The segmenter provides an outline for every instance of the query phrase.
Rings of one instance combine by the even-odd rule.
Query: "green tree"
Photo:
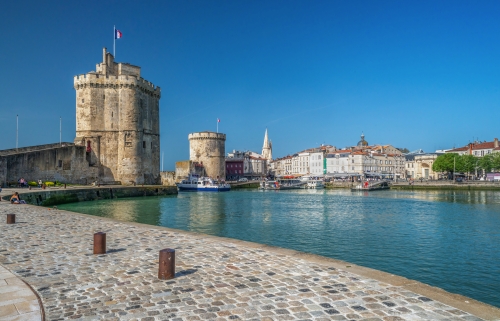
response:
[[[397,149],[403,153],[405,154],[411,152],[406,148],[395,148]]]
[[[454,159],[455,161],[459,159],[459,155],[455,153],[445,153],[445,154],[438,156],[434,162],[432,166],[433,171],[436,172],[449,172],[447,173],[453,172],[454,168]]]
[[[476,156],[472,155],[460,155],[458,160],[457,161],[460,165],[459,164],[460,168],[456,171],[465,172],[469,174],[474,172],[478,163],[478,159]]]
[[[493,154],[488,154],[479,159],[479,167],[485,171],[486,172],[491,172],[491,171],[493,167]]]
[[[500,171],[500,153],[496,152],[497,153],[489,154],[490,156],[491,154],[491,158],[492,170],[499,171]]]

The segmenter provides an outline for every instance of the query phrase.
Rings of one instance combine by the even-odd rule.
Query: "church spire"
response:
[[[263,148],[262,149],[262,155],[265,159],[270,160],[272,160],[272,147],[270,141],[268,137],[268,134],[267,127],[265,133]]]

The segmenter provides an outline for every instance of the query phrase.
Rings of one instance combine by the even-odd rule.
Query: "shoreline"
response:
[[[145,236],[151,234],[173,234],[184,239],[195,249],[200,253],[205,253],[199,257],[195,256],[191,259],[196,261],[212,254],[206,250],[222,246],[246,253],[252,252],[261,256],[260,264],[268,265],[267,261],[277,260],[291,269],[297,265],[288,262],[297,262],[297,264],[305,264],[310,273],[314,273],[314,265],[322,265],[325,272],[332,268],[339,273],[355,274],[355,278],[362,277],[362,284],[369,285],[372,279],[387,285],[384,291],[397,287],[399,291],[405,292],[409,291],[433,300],[467,312],[487,320],[500,319],[500,309],[495,307],[460,295],[447,292],[441,289],[396,275],[317,255],[256,243],[186,231],[157,226],[128,222],[122,222],[107,218],[98,217],[66,211],[55,210],[49,211],[45,208],[28,205],[12,205],[4,203],[0,208],[1,212],[15,211],[20,214],[20,224],[14,228],[25,229],[25,225],[29,225],[29,219],[30,215],[22,212],[31,212],[31,216],[39,221],[41,225],[47,224],[46,219],[59,222],[63,217],[65,222],[58,227],[64,235],[68,235],[64,230],[76,225],[72,222],[80,220],[91,226],[107,225],[110,229],[108,233],[113,234],[114,227],[120,227],[124,229],[135,228],[141,230],[140,234]],[[231,266],[239,269],[257,259],[239,255],[235,255],[233,265],[227,265],[224,270],[233,272]],[[4,255],[6,251],[1,251],[0,256],[3,267],[9,268],[14,262],[3,264],[9,259]],[[32,276],[28,276],[26,281],[30,284],[35,283],[34,288],[39,290],[38,283],[42,281]],[[338,302],[340,294],[330,295],[320,295],[321,299],[329,296],[332,301],[330,305]],[[48,303],[42,290],[39,294],[46,307]],[[151,260],[157,262],[156,254],[152,257],[147,253],[142,252]],[[187,282],[189,281],[189,275],[179,275]],[[0,226],[6,230],[12,226],[7,227],[2,221]],[[301,270],[295,273],[306,273],[301,278],[307,277],[307,273]],[[182,255],[184,245],[180,245],[179,251]],[[23,273],[12,271],[18,276],[22,277]],[[57,262],[54,262],[48,269],[55,267]],[[15,241],[17,247],[23,240]],[[80,239],[74,241],[80,243],[82,235],[80,231]],[[301,295],[301,292],[296,292],[293,296]],[[144,256],[139,256],[139,260],[144,260]],[[289,275],[285,270],[280,273]],[[53,244],[48,247],[60,247]],[[126,248],[123,252],[128,252],[130,248]],[[211,275],[206,275],[207,279],[211,279]],[[33,230],[38,228],[30,225]],[[135,247],[135,244],[130,244],[130,247]],[[218,258],[212,264],[217,264]],[[91,234],[84,236],[91,238]],[[4,240],[4,245],[9,240]],[[148,243],[148,248],[153,246]],[[262,261],[262,256],[267,258]],[[359,283],[354,288],[359,288]],[[224,282],[230,283],[230,279]],[[108,254],[107,257],[115,254]],[[4,250],[3,245],[0,250]],[[95,260],[99,260],[99,255]],[[285,277],[289,279],[291,275]],[[20,261],[18,264],[23,265]]]

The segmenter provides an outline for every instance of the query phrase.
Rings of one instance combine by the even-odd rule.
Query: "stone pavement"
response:
[[[37,321],[42,320],[42,314],[37,297],[29,287],[20,279],[0,265],[0,320],[33,321]]]
[[[12,205],[0,201],[0,264],[12,273],[30,284],[41,298],[47,320],[252,320],[369,320],[376,321],[419,320],[500,320],[500,310],[485,304],[410,280],[385,273],[318,256],[241,241],[134,223],[127,223],[85,215],[27,205]],[[165,248],[176,249],[176,278],[172,280],[158,280],[158,251]],[[92,255],[93,233],[99,231],[107,233],[107,255]],[[16,225],[6,225],[6,213],[16,213]]]

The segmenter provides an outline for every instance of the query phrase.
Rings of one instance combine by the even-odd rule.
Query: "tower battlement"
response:
[[[102,75],[94,73],[85,74],[74,76],[74,85],[75,89],[83,88],[87,87],[100,88],[109,88],[138,87],[145,91],[148,91],[155,95],[161,95],[161,88],[146,80],[142,78],[137,78],[136,76],[126,75],[120,75],[116,76],[112,75]]]
[[[221,140],[225,141],[226,139],[226,134],[207,131],[203,132],[198,132],[189,134],[188,137],[189,140],[202,140],[206,139],[215,140]]]

